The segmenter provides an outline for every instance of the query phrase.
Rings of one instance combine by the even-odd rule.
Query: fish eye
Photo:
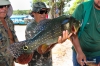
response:
[[[27,48],[29,47],[25,45],[23,48],[25,50],[29,49]]]

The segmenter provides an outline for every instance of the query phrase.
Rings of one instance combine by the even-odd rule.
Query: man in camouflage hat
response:
[[[50,9],[51,8],[47,8],[45,4],[46,3],[40,2],[38,2],[32,5],[34,6],[31,8],[33,8],[31,13],[29,14],[34,18],[33,22],[28,23],[27,27],[26,28],[25,35],[26,33],[25,37],[26,35],[26,39],[31,39],[35,34],[33,30],[37,25],[40,21],[46,19],[46,15],[47,15]],[[33,57],[31,61],[30,62],[29,64],[28,62],[28,66],[52,66],[52,58],[51,51],[47,53],[42,55],[40,54],[36,51],[35,51],[33,55]]]
[[[30,39],[36,35],[34,34],[38,34],[34,31],[34,29],[38,24],[40,21],[46,19],[46,16],[50,10],[50,8],[47,8],[45,4],[46,3],[40,2],[36,2],[38,3],[33,4],[33,8],[31,13],[29,14],[34,18],[33,22],[29,22],[27,25],[25,33],[26,39]],[[51,51],[48,52],[42,55],[37,52],[37,50],[35,50],[33,54],[33,58],[32,59],[28,64],[28,66],[53,66],[52,63],[53,65],[52,60],[52,56]],[[63,31],[63,36],[59,36],[58,41],[58,43],[61,43],[65,41],[68,37],[68,31]]]
[[[7,49],[8,46],[13,43],[18,41],[16,36],[15,33],[13,22],[10,20],[10,16],[12,15],[13,10],[11,6],[11,4],[9,0],[0,0],[0,66],[14,66],[14,59]]]

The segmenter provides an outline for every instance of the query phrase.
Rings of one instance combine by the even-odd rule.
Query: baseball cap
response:
[[[47,8],[45,4],[46,3],[40,2],[36,2],[34,5],[33,3],[32,12],[37,12],[41,10],[42,9],[47,9],[49,12],[50,8]]]

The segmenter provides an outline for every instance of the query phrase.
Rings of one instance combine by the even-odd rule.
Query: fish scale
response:
[[[34,29],[35,33],[36,32],[34,37],[32,39],[26,40],[11,44],[8,48],[8,49],[15,58],[18,58],[21,54],[26,53],[30,53],[34,52],[34,50],[38,49],[40,45],[44,44],[49,45],[53,45],[51,44],[57,43],[58,37],[62,35],[62,31],[65,30],[69,30],[70,33],[72,29],[71,30],[72,25],[76,26],[74,27],[78,29],[80,22],[75,19],[72,17],[68,17],[64,15],[62,16],[57,18],[51,19],[47,19],[43,20],[40,22],[39,23]]]

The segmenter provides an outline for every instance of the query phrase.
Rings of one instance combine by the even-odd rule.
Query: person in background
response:
[[[79,5],[78,6],[74,12],[72,16],[81,21],[82,21],[82,26],[80,28],[78,36],[77,35],[73,37],[72,41],[74,46],[73,49],[73,66],[78,66],[82,65],[81,66],[85,65],[85,63],[87,64],[86,60],[87,61],[92,61],[99,65],[100,66],[100,0],[89,0],[91,1],[84,2]]]
[[[17,36],[15,34],[14,25],[10,18],[10,17],[12,14],[13,10],[11,4],[9,0],[0,0],[0,66],[14,66],[14,60],[15,62],[14,58],[7,49],[7,47],[11,44],[15,42],[18,42]]]
[[[26,28],[25,35],[26,33],[25,37],[26,35],[26,40],[29,39],[31,39],[35,34],[33,30],[37,25],[40,21],[46,19],[46,15],[47,15],[50,9],[51,8],[47,8],[45,4],[46,3],[40,2],[36,2],[38,3],[33,4],[33,6],[32,10],[31,15],[34,19],[34,21],[29,23],[28,24]],[[42,55],[40,54],[36,51],[34,51],[34,54],[32,59],[28,64],[28,66],[52,66],[52,57],[51,52],[47,52],[47,53]]]
[[[34,4],[33,5],[32,11],[30,15],[34,18],[33,22],[28,23],[25,31],[26,40],[28,39],[32,39],[30,38],[34,37],[35,34],[34,29],[40,21],[46,19],[46,16],[50,10],[50,8],[47,8],[45,4],[46,3],[41,2],[37,2]],[[32,60],[28,63],[28,66],[52,66],[52,56],[51,51],[48,52],[42,55],[40,54],[35,50],[33,56]],[[63,36],[59,36],[58,43],[61,43],[66,40],[66,36],[68,39],[68,31],[63,31]]]
[[[59,6],[56,6],[55,11],[55,18],[59,17],[60,16],[59,13],[60,15],[60,11],[58,7]]]

